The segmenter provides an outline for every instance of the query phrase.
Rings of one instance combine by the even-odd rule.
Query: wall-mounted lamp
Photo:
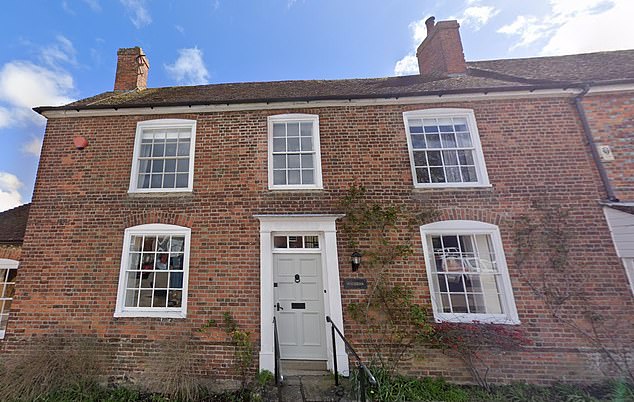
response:
[[[74,136],[73,143],[77,150],[82,150],[88,146],[88,142],[86,138],[82,136],[76,136],[75,138]]]
[[[361,260],[362,256],[359,252],[355,251],[351,256],[351,263],[352,271],[355,272],[358,270],[361,263]]]

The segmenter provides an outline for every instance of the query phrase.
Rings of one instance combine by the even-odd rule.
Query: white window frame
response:
[[[495,225],[478,221],[460,220],[450,220],[437,222],[421,226],[420,230],[425,260],[429,289],[434,315],[436,322],[450,322],[467,323],[475,321],[484,323],[503,324],[520,324],[514,298],[499,228]],[[503,314],[455,313],[444,313],[435,296],[434,283],[435,279],[432,271],[434,255],[430,237],[437,235],[478,235],[480,234],[489,235],[493,246],[504,295],[501,299]]]
[[[279,115],[268,116],[267,120],[268,124],[268,188],[271,190],[292,190],[323,189],[322,178],[319,127],[319,116],[310,114],[283,114]],[[310,120],[313,124],[313,145],[315,158],[314,159],[314,184],[303,184],[299,185],[295,184],[277,185],[274,184],[273,169],[273,123],[283,123],[304,122]]]
[[[434,108],[404,112],[403,116],[406,133],[413,183],[415,188],[456,188],[491,187],[482,150],[479,133],[473,109],[453,108]],[[409,119],[424,119],[427,118],[466,118],[473,145],[474,153],[474,160],[476,172],[478,178],[478,182],[438,183],[418,183],[414,159],[413,148],[409,125],[408,123]]]
[[[130,184],[128,193],[173,193],[192,192],[193,188],[194,158],[196,135],[196,120],[180,119],[158,119],[154,120],[147,120],[138,122],[136,131],[130,179]],[[175,128],[179,129],[186,128],[191,130],[189,157],[189,165],[188,186],[185,188],[138,188],[138,173],[142,134],[145,129],[159,129],[161,128],[170,129]]]
[[[19,267],[19,261],[8,259],[0,259],[0,269],[13,269],[17,270]],[[0,296],[2,296],[5,287],[7,282],[5,282],[6,276],[0,279]],[[0,327],[0,339],[3,339],[5,337],[6,329]],[[8,311],[0,310],[0,313],[7,314],[10,312]],[[14,300],[14,297],[9,299]],[[8,324],[8,317],[7,319],[7,326]],[[0,304],[3,302],[0,300]]]
[[[146,317],[169,318],[186,318],[187,312],[187,300],[188,288],[190,247],[191,229],[184,227],[174,225],[160,224],[146,224],[132,227],[125,229],[120,272],[119,278],[117,299],[114,317]],[[130,243],[133,235],[140,236],[144,235],[157,236],[184,236],[185,240],[183,255],[183,279],[181,307],[125,307],[126,276],[128,263],[130,252]]]

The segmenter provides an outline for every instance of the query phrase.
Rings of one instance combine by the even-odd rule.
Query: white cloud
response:
[[[18,177],[10,173],[4,172],[0,172],[0,211],[4,211],[20,205],[23,203],[21,196],[18,190],[22,187],[22,184]]]
[[[517,41],[511,48],[525,47],[539,42],[544,43],[540,54],[549,55],[578,53],[605,50],[625,49],[634,47],[634,35],[625,35],[623,28],[629,26],[630,16],[634,14],[634,3],[630,0],[550,0],[550,9],[546,14],[541,16],[529,15],[518,16],[512,23],[505,25],[498,29],[499,33],[516,37]]]
[[[6,127],[10,126],[13,122],[13,120],[12,115],[10,110],[4,107],[0,107],[0,129]]]
[[[38,157],[40,156],[40,154],[42,142],[39,138],[35,137],[33,137],[30,141],[22,145],[22,152],[31,155]]]
[[[185,32],[185,28],[180,25],[176,25],[174,26],[177,31],[182,34],[186,33]]]
[[[180,84],[191,85],[198,85],[208,83],[209,74],[203,60],[203,51],[195,47],[193,48],[178,49],[179,56],[173,64],[164,66],[169,75]]]
[[[410,54],[397,61],[397,62],[394,68],[394,72],[396,76],[409,75],[418,74],[419,70],[417,56]]]
[[[468,26],[475,30],[479,30],[483,26],[492,18],[498,14],[499,14],[500,10],[492,6],[473,6],[465,9],[461,17],[457,18],[461,26]]]
[[[121,4],[125,7],[128,14],[130,14],[130,19],[136,28],[139,29],[150,24],[153,21],[147,9],[145,0],[120,0]]]
[[[0,107],[0,125],[4,124],[6,126],[21,122],[31,121],[39,124],[43,124],[43,119],[33,112],[31,108],[44,105],[53,106],[63,105],[72,101],[69,95],[74,89],[72,75],[62,70],[55,70],[36,65],[27,61],[12,61],[5,64],[0,70],[0,103],[7,105]],[[9,119],[5,118],[8,111]]]
[[[83,0],[83,2],[87,4],[91,10],[95,12],[100,12],[102,9],[99,0]]]
[[[55,42],[47,46],[41,48],[40,53],[40,57],[44,63],[50,66],[56,67],[61,63],[67,63],[74,66],[78,65],[76,58],[76,51],[71,41],[62,35],[58,35]]]

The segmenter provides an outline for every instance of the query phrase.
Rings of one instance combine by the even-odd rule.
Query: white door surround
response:
[[[324,297],[324,315],[329,316],[335,324],[343,331],[343,320],[336,236],[336,220],[344,215],[255,215],[260,221],[260,336],[259,369],[273,372],[275,367],[273,324],[274,310],[274,278],[273,233],[318,235],[320,239],[323,274],[322,279],[325,292]],[[337,365],[339,373],[347,376],[349,373],[348,358],[343,342],[338,336],[336,340],[337,358]],[[334,365],[332,351],[332,341],[330,334],[330,325],[326,324],[326,342],[327,368],[333,371]]]

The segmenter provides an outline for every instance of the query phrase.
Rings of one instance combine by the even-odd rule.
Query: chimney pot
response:
[[[418,61],[420,75],[426,75],[447,76],[451,75],[466,74],[467,68],[459,31],[459,25],[456,20],[442,21],[435,23],[435,17],[430,17],[425,22],[427,30],[427,36],[420,45],[417,50],[416,54]]]
[[[435,25],[435,18],[434,16],[430,16],[425,22],[426,27],[427,31],[427,36],[429,36]]]
[[[123,91],[142,90],[147,88],[147,80],[149,68],[149,63],[145,54],[140,47],[135,47],[131,48],[120,48],[117,53],[118,60],[114,88],[115,91]]]

